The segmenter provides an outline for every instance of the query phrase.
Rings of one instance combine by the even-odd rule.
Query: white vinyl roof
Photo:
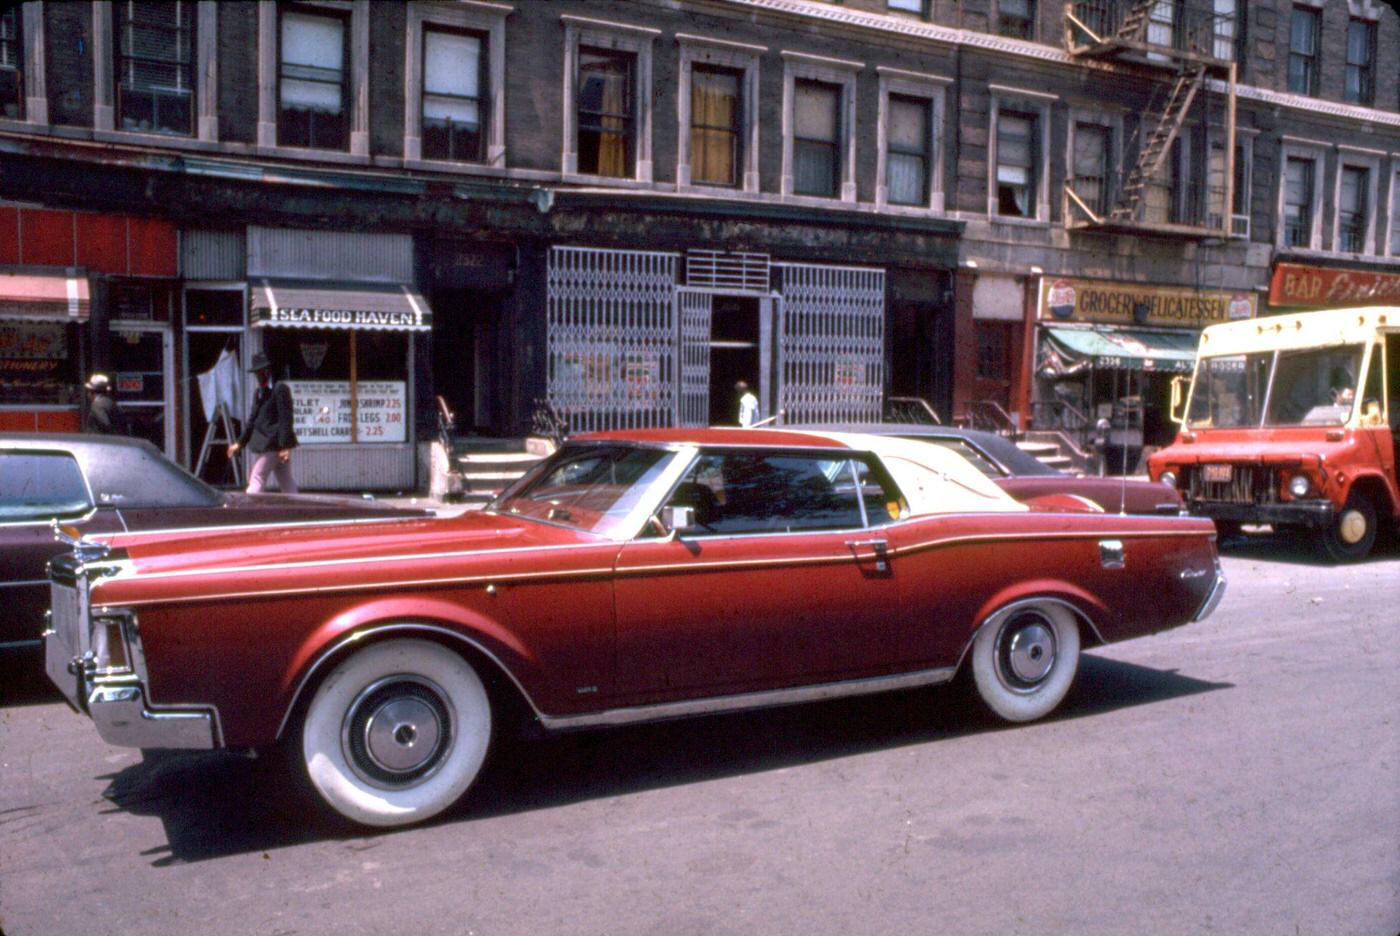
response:
[[[834,432],[813,432],[804,430],[804,434],[829,438],[857,450],[871,451],[879,457],[907,499],[912,515],[976,512],[1026,512],[1028,507],[1012,498],[964,458],[944,447],[892,436]]]

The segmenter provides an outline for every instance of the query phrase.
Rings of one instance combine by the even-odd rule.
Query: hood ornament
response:
[[[62,525],[55,518],[50,525],[55,540],[70,547],[80,563],[87,563],[104,558],[111,552],[111,547],[105,543],[88,539],[75,527]]]

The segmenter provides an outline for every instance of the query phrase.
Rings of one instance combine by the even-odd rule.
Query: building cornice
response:
[[[1083,61],[1054,46],[832,5],[811,0],[722,0],[726,4],[753,10],[765,10],[776,14],[849,26],[854,28],[904,36],[922,41],[989,51],[1016,57],[1072,67],[1120,71],[1108,63]],[[1238,98],[1316,114],[1400,128],[1400,114],[1277,91],[1252,85],[1236,84]],[[1209,90],[1222,94],[1228,92],[1228,83],[1212,78],[1208,84]]]

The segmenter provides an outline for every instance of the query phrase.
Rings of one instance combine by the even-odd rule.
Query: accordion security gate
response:
[[[709,421],[710,343],[714,292],[678,286],[676,253],[554,246],[550,251],[547,283],[548,399],[573,432],[680,425],[706,425]],[[777,320],[761,330],[766,340],[776,339],[776,346],[761,349],[763,360],[776,363],[777,401],[787,422],[876,422],[880,419],[884,372],[884,270],[804,264],[774,264],[781,278],[780,295],[744,293],[775,301],[759,304]]]

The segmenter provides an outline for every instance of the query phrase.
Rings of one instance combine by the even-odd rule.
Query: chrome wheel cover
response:
[[[1057,641],[1053,621],[1036,610],[1026,610],[1015,613],[1000,629],[995,654],[998,675],[1005,686],[1017,692],[1032,692],[1049,676],[1054,667],[1057,650]]]
[[[342,746],[347,763],[361,780],[383,789],[398,789],[420,782],[433,774],[446,759],[452,748],[455,729],[445,693],[436,683],[422,677],[404,674],[391,676],[375,681],[358,694],[346,712],[342,727]]]

